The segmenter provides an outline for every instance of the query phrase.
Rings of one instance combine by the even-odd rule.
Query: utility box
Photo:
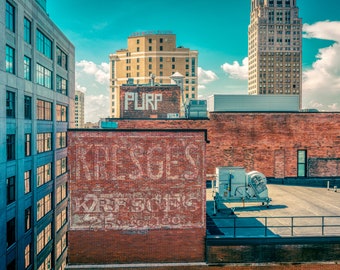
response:
[[[245,168],[239,167],[216,167],[216,187],[215,202],[215,206],[218,207],[218,203],[222,202],[226,202],[230,203],[235,202],[262,202],[262,204],[266,204],[268,206],[271,200],[268,196],[267,182],[266,178],[262,173],[255,171],[250,172],[246,173]]]

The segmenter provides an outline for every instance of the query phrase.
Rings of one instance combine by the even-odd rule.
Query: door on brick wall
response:
[[[297,155],[297,176],[300,177],[306,177],[307,175],[307,150],[298,150]]]
[[[274,177],[277,178],[281,179],[285,177],[285,171],[284,173],[285,163],[285,153],[283,149],[277,149],[279,150],[275,150],[274,156],[275,154],[274,161]]]

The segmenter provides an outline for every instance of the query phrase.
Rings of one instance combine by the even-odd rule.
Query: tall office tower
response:
[[[296,0],[251,0],[251,13],[250,24],[248,30],[248,59],[249,63],[248,76],[248,93],[251,95],[263,95],[267,94],[282,95],[299,95],[301,105],[302,67],[302,21],[299,17],[299,11],[296,5]]]
[[[70,125],[69,119],[73,119],[75,68],[74,47],[70,42],[51,20],[46,12],[46,0],[0,0],[0,9],[0,143],[0,229],[1,233],[0,250],[0,269],[64,269],[66,265],[68,220],[67,215],[68,202],[67,185],[67,130]]]
[[[150,31],[148,32],[134,33],[128,37],[128,48],[119,50],[109,56],[110,60],[111,107],[110,117],[120,117],[120,86],[130,82],[136,84],[147,84],[153,82],[156,84],[171,84],[170,76],[176,72],[184,75],[183,94],[183,98],[182,103],[189,99],[195,99],[198,95],[198,76],[197,72],[198,62],[198,51],[182,47],[183,46],[176,47],[176,35],[168,31]]]
[[[75,93],[75,127],[78,128],[83,128],[85,127],[84,114],[84,100],[85,102],[84,94],[82,91],[76,90]]]

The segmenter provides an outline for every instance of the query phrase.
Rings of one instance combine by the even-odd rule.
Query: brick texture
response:
[[[240,166],[245,167],[247,171],[256,170],[262,172],[268,177],[278,178],[297,177],[297,150],[307,150],[307,160],[308,166],[307,177],[335,177],[340,176],[340,113],[210,113],[210,120],[146,120],[136,121],[127,119],[118,121],[119,128],[153,128],[164,129],[168,128],[189,129],[202,128],[208,130],[208,138],[210,142],[207,146],[207,174],[214,174],[217,166]]]
[[[167,118],[167,113],[180,114],[180,87],[176,85],[170,85],[166,86],[162,85],[163,86],[120,86],[120,118]]]
[[[69,262],[74,264],[81,263],[116,263],[204,261],[205,215],[205,160],[206,134],[202,131],[119,131],[96,131],[69,131],[68,136],[68,151],[70,174],[69,186],[71,203],[70,202]]]

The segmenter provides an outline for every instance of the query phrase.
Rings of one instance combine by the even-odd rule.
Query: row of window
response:
[[[46,164],[38,167],[37,170],[37,188],[47,183],[52,180],[51,173],[52,166],[51,162]],[[11,203],[15,202],[16,198],[16,176],[11,176],[6,179],[6,189],[7,205],[11,204]],[[32,174],[30,170],[24,172],[24,190],[25,194],[31,192],[32,188],[31,189],[32,183]],[[56,176],[59,176],[67,172],[67,161],[66,157],[56,161],[57,165]],[[58,191],[60,196],[59,197],[60,201],[59,202],[57,197],[57,204],[64,198],[66,197],[66,191],[64,186]]]
[[[36,103],[37,109],[37,120],[47,120],[52,121],[52,102],[50,102],[38,99]],[[16,118],[16,98],[15,93],[11,91],[6,91],[6,116],[9,118]],[[61,122],[67,122],[67,106],[59,104],[56,104],[56,121]],[[24,96],[24,119],[32,119],[32,98],[29,96]]]
[[[53,89],[53,76],[52,71],[37,62],[36,67],[36,83],[49,89]],[[16,72],[15,61],[15,49],[6,44],[6,72],[13,74],[17,73]],[[68,91],[68,81],[64,78],[58,75],[56,77],[56,91],[62,94],[67,95]],[[25,55],[23,63],[24,73],[24,79],[30,81],[32,80],[32,71],[31,58]]]
[[[53,56],[53,44],[52,40],[45,35],[41,30],[37,29],[36,32],[36,49],[41,53],[50,59],[53,59],[52,54]],[[6,1],[6,9],[5,13],[6,19],[6,27],[10,32],[15,32],[15,8],[13,5]],[[24,17],[24,41],[29,44],[33,43],[32,42],[32,23],[28,18]],[[67,70],[68,58],[66,53],[62,49],[57,46],[56,49],[57,64]],[[6,69],[7,71],[7,64]]]
[[[41,153],[53,150],[52,149],[52,133],[37,133],[37,153]],[[6,155],[7,161],[15,160],[16,156],[16,147],[15,134],[7,134],[6,139]],[[56,132],[56,149],[66,148],[67,144],[67,132]],[[25,142],[24,147],[25,156],[31,156],[32,152],[32,141],[30,133],[25,133]]]
[[[37,239],[37,254],[39,254],[42,249],[46,246],[51,239],[51,224],[49,224],[38,234]],[[16,227],[16,219],[12,217],[7,223],[6,229],[7,248],[14,244],[16,241],[15,229]],[[38,221],[41,217],[41,213],[48,213],[51,209],[51,194],[48,194],[38,202],[37,207],[38,205]],[[56,231],[60,230],[67,222],[67,209],[65,209],[57,216],[56,221]],[[29,207],[25,209],[25,232],[31,229],[32,225],[32,209],[33,208]],[[25,266],[30,265],[30,258],[31,248],[29,244],[25,249]],[[63,241],[67,240],[65,238],[66,234],[64,234],[61,239]],[[65,249],[64,243],[63,242],[61,252]],[[61,253],[57,256],[58,258]]]

